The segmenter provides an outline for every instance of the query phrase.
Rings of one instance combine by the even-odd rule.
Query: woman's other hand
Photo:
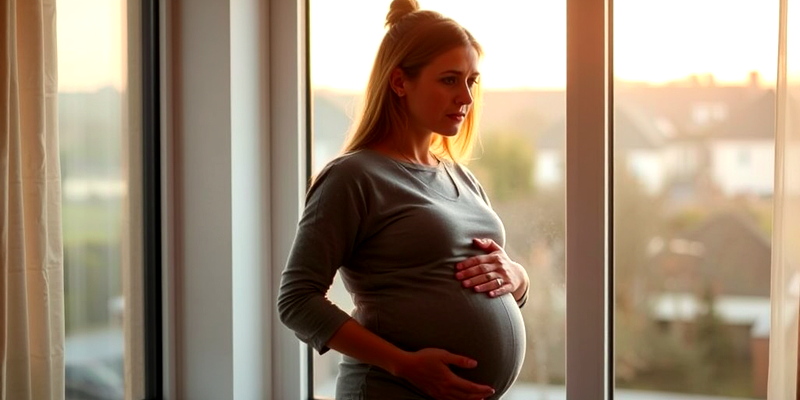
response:
[[[448,365],[454,365],[461,368],[473,368],[477,366],[477,362],[466,357],[453,354],[441,349],[428,348],[413,352],[407,353],[403,360],[397,364],[395,370],[390,372],[406,380],[429,395],[439,400],[483,399],[495,393],[494,389],[488,386],[479,384],[463,379],[451,371]]]
[[[473,239],[473,244],[487,252],[488,254],[471,257],[456,264],[456,278],[461,281],[464,288],[471,288],[477,292],[484,293],[491,297],[497,297],[507,293],[512,293],[517,301],[524,295],[529,283],[528,275],[523,267],[509,258],[504,249],[491,239],[477,239]]]

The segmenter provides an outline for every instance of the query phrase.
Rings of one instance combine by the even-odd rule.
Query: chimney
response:
[[[716,83],[714,75],[712,73],[708,73],[706,76],[706,85],[709,87],[715,87],[716,85]]]
[[[760,75],[758,71],[751,71],[749,74],[749,78],[748,82],[750,88],[754,88],[755,89],[760,87]]]

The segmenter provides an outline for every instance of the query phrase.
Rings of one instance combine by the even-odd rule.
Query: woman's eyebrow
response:
[[[451,74],[460,75],[464,75],[464,72],[460,70],[448,70],[440,73],[440,75]],[[476,77],[480,75],[480,73],[478,72],[476,72],[471,75],[472,76]]]

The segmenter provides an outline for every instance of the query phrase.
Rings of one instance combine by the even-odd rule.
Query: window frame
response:
[[[163,399],[164,377],[163,361],[162,288],[162,239],[161,122],[161,106],[160,53],[161,49],[160,28],[160,4],[156,1],[141,1],[141,61],[142,185],[142,200],[143,308],[144,394],[144,400]]]
[[[163,398],[244,396],[241,391],[259,391],[265,399],[312,399],[309,351],[279,320],[275,304],[282,274],[302,210],[310,168],[310,93],[308,77],[308,0],[235,1],[187,3],[161,0],[159,20],[162,28],[160,65],[164,84],[160,89],[161,139],[162,256],[163,366]],[[566,136],[567,208],[567,397],[573,400],[613,399],[611,293],[611,195],[609,155],[612,149],[610,20],[612,0],[567,0],[567,129]],[[263,199],[256,210],[262,264],[257,276],[246,277],[259,283],[260,304],[246,314],[262,318],[250,340],[259,347],[240,360],[234,337],[243,329],[230,314],[239,311],[231,298],[240,283],[230,243],[240,233],[230,212],[241,193],[233,192],[232,154],[228,152],[240,131],[231,128],[231,112],[239,101],[251,101],[250,93],[238,92],[240,75],[234,75],[232,69],[255,60],[237,58],[258,51],[258,71],[252,74],[265,98],[255,99],[264,137],[255,169],[261,180],[253,193]],[[241,8],[258,4],[260,8],[254,20],[239,21]],[[256,49],[230,39],[246,30]],[[234,377],[247,372],[244,385],[234,385]],[[254,372],[248,368],[253,362],[261,369]],[[255,32],[254,22],[264,31]]]
[[[202,159],[208,154],[228,156],[223,130],[233,108],[229,98],[217,99],[230,95],[230,69],[231,25],[238,22],[225,13],[244,3],[261,5],[258,18],[266,43],[258,42],[259,69],[266,98],[258,103],[266,137],[258,167],[265,183],[256,188],[262,197],[263,269],[256,278],[262,290],[259,306],[263,316],[257,334],[262,338],[256,353],[261,380],[253,380],[263,397],[281,399],[313,399],[309,351],[278,319],[275,303],[281,276],[301,211],[309,171],[311,106],[308,76],[308,0],[253,0],[189,3],[185,1],[158,0],[162,30],[160,66],[164,85],[160,87],[161,139],[162,256],[163,368],[163,398],[179,398],[195,392],[214,397],[217,388],[224,398],[233,397],[232,375],[244,365],[232,357],[231,333],[239,329],[230,320],[231,303],[228,295],[238,282],[230,283],[229,259],[219,260],[230,253],[221,243],[231,239],[228,214],[229,208],[230,160]],[[567,397],[572,400],[613,398],[613,214],[613,125],[612,0],[567,0],[567,113],[566,146],[567,200],[566,204],[567,252]],[[208,196],[221,189],[224,194],[192,202],[194,197]],[[210,286],[216,290],[200,293]],[[202,217],[211,221],[197,223]]]
[[[566,392],[569,399],[614,399],[613,346],[613,129],[613,67],[612,30],[613,0],[566,0],[567,17],[566,158],[566,262],[567,309]],[[306,142],[305,154],[297,154],[293,164],[304,163],[308,179],[313,139],[311,117],[309,21],[310,7],[309,0],[297,0],[298,6],[304,8],[303,17],[294,19],[300,25],[295,28],[305,35],[297,52],[305,60],[302,85],[305,107],[295,113],[306,126],[297,126]],[[302,358],[307,367],[305,393],[285,393],[290,398],[324,400],[315,396],[313,388],[313,350],[305,345],[305,354]]]
[[[122,261],[119,274],[121,278],[122,294],[126,304],[122,325],[123,343],[123,369],[132,368],[123,372],[123,390],[127,395],[147,400],[162,399],[163,378],[162,295],[162,228],[161,131],[161,72],[160,3],[156,0],[139,2],[127,1],[120,3],[122,19],[117,27],[124,30],[122,64],[127,81],[122,93],[123,115],[121,130],[123,171],[127,187],[122,209]]]
[[[310,163],[310,70],[308,62],[308,12],[309,0],[270,0],[269,21],[269,48],[270,104],[269,108],[271,140],[269,156],[272,168],[270,201],[272,218],[271,229],[278,234],[271,238],[272,252],[272,292],[277,296],[282,271],[292,244],[293,234],[296,230],[303,207],[306,185],[311,172]],[[272,331],[272,398],[295,399],[313,399],[311,353],[305,344],[301,342],[280,321],[277,314],[276,296],[272,296],[274,300],[268,305],[272,311],[273,326]]]
[[[614,399],[613,347],[614,330],[613,311],[613,221],[613,176],[614,125],[613,112],[613,0],[567,0],[566,174],[566,283],[567,291],[566,390],[568,399]]]

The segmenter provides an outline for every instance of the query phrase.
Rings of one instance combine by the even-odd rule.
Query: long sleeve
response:
[[[463,166],[462,165],[462,169],[468,178],[470,182],[480,195],[480,196],[489,208],[491,208],[491,203],[487,193],[474,175],[467,167]],[[523,295],[520,299],[516,301],[519,308],[521,308],[527,303],[530,285],[528,285]]]
[[[360,228],[366,209],[362,188],[357,180],[358,171],[348,171],[348,165],[334,161],[322,171],[307,194],[306,205],[287,263],[283,272],[277,305],[280,318],[285,325],[294,331],[299,339],[311,345],[321,354],[328,350],[326,344],[339,328],[349,319],[349,315],[329,301],[326,295],[332,283],[337,270],[352,254],[357,242]]]

